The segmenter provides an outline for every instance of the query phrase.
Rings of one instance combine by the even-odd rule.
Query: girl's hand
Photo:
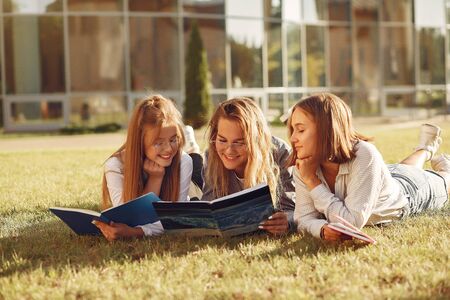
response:
[[[146,158],[144,161],[143,170],[147,173],[149,177],[154,178],[160,178],[164,177],[165,172],[165,168],[159,165],[155,162]]]
[[[316,160],[311,156],[303,158],[297,158],[296,163],[296,168],[298,169],[299,173],[300,179],[305,183],[309,190],[311,190],[321,183],[319,179],[316,174],[316,170],[318,169],[319,165],[318,161]]]
[[[111,242],[118,239],[123,238],[138,237],[143,236],[143,232],[141,228],[136,228],[130,227],[126,224],[110,222],[110,224],[105,223],[100,221],[93,221],[93,224],[98,227],[107,240]]]
[[[282,212],[277,212],[271,216],[264,222],[259,226],[259,228],[267,231],[272,234],[277,235],[279,235],[287,233],[289,228],[288,219],[286,213]]]
[[[353,238],[340,232],[334,230],[330,228],[326,225],[324,225],[321,230],[321,236],[323,240],[330,241],[338,241],[349,240]]]

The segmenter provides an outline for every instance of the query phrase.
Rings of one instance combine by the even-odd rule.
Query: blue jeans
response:
[[[426,210],[442,208],[448,199],[447,187],[444,178],[435,172],[430,170],[423,170],[410,165],[400,164],[392,164],[387,166],[392,176],[399,184],[402,191],[408,200],[408,204],[404,209],[402,217],[419,213]]]

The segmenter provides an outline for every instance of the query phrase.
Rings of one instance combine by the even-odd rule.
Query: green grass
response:
[[[198,299],[312,298],[361,299],[398,298],[450,298],[449,248],[450,204],[440,211],[428,213],[385,227],[371,227],[364,229],[379,241],[378,245],[366,246],[349,241],[342,244],[332,244],[297,234],[276,238],[262,234],[258,234],[228,239],[212,238],[189,239],[184,237],[163,236],[141,240],[109,242],[102,238],[76,236],[61,222],[48,211],[49,206],[66,206],[99,209],[102,163],[112,150],[95,150],[0,152],[0,299],[55,298],[153,298]],[[368,127],[360,131],[375,137],[375,142],[388,162],[396,162],[411,151],[417,140],[418,129],[384,130]],[[445,130],[442,150],[450,152],[450,123],[441,123]],[[274,128],[275,134],[285,138],[284,129]]]

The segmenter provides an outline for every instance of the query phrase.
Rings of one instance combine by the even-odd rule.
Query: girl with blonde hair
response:
[[[129,122],[126,141],[105,163],[103,182],[103,208],[119,205],[151,191],[164,201],[188,201],[188,193],[192,172],[192,161],[189,155],[181,151],[185,142],[181,115],[172,102],[160,95],[154,95],[144,99],[137,104]],[[124,224],[115,223],[107,224],[100,222],[95,222],[97,226],[108,240],[114,240],[120,238],[140,237],[161,234],[163,230],[161,223],[158,222],[132,228]]]
[[[337,222],[342,218],[359,228],[368,225],[388,223],[425,210],[442,208],[447,200],[450,175],[450,157],[446,155],[435,156],[441,142],[439,127],[428,124],[422,125],[419,144],[413,153],[398,164],[386,165],[381,155],[373,144],[367,143],[368,139],[355,131],[352,124],[352,116],[349,107],[338,97],[332,94],[322,93],[303,99],[294,106],[288,124],[291,143],[294,150],[289,163],[296,166],[294,178],[297,201],[295,208],[294,218],[298,223],[298,230],[310,233],[316,237],[332,241],[345,239],[349,237],[328,227],[328,222]],[[434,170],[423,170],[423,163],[429,159]]]
[[[283,167],[290,154],[290,148],[285,142],[272,136],[262,112],[252,99],[241,97],[221,102],[209,122],[208,135],[210,146],[206,154],[206,162],[204,166],[204,184],[202,200],[210,201],[223,196],[249,188],[261,183],[267,183],[269,187],[276,206],[280,211],[271,216],[271,217],[259,227],[274,234],[286,233],[291,228],[296,228],[293,224],[293,213],[295,197],[292,173],[292,168],[287,169]]]

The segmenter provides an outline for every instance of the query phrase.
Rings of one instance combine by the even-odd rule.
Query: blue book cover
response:
[[[107,209],[101,212],[83,209],[56,207],[51,207],[50,211],[60,218],[64,222],[76,233],[79,235],[101,235],[100,231],[96,226],[92,224],[92,220],[98,220],[107,223],[112,222],[126,224],[131,227],[153,223],[159,220],[152,203],[161,200],[153,193],[149,193],[121,205]]]
[[[170,202],[162,201],[153,203],[156,211],[164,228],[167,233],[179,233],[194,236],[214,235],[219,236],[233,236],[251,232],[258,230],[259,224],[273,214],[274,209],[270,192],[268,185],[262,184],[249,189],[220,198],[210,202],[206,201],[180,202]]]

